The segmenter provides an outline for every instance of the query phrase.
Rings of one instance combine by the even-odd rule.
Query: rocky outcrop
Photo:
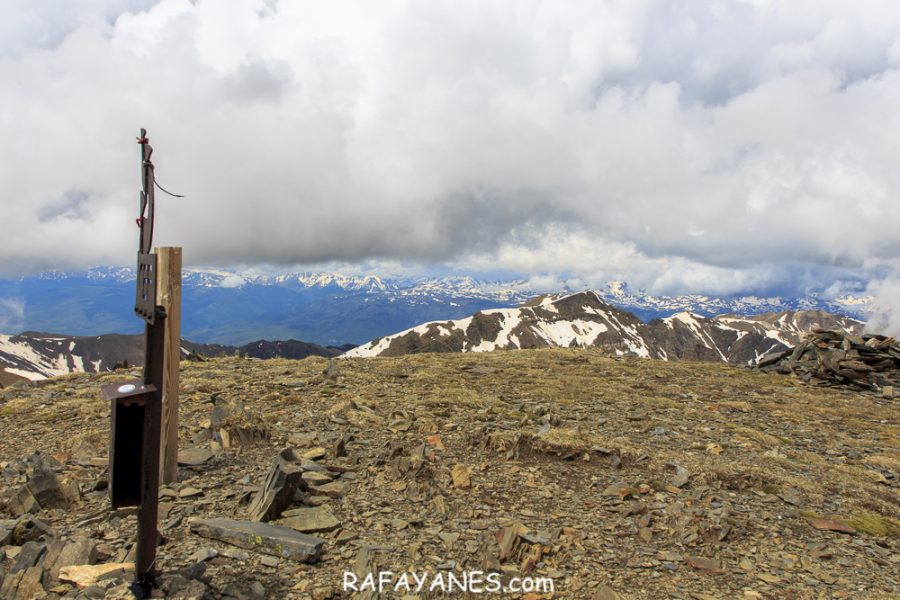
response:
[[[868,334],[860,336],[848,334],[838,330],[816,329],[799,344],[786,350],[768,354],[760,360],[758,365],[761,370],[795,374],[806,382],[828,385],[838,385],[881,393],[885,398],[892,398],[900,383],[900,346],[894,338]]]

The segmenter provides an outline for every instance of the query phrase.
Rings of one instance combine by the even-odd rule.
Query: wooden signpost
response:
[[[162,394],[162,424],[160,477],[162,484],[170,484],[177,481],[178,416],[179,400],[179,367],[181,350],[180,337],[180,322],[182,251],[181,247],[163,247],[157,249],[158,264],[157,295],[157,304],[163,307],[166,312],[164,370]]]

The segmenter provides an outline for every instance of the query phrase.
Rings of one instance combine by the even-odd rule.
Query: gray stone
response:
[[[168,598],[177,597],[181,597],[180,592],[185,584],[188,582],[188,579],[178,572],[173,574],[165,574],[158,578],[157,583],[160,589]]]
[[[205,573],[207,569],[207,563],[204,561],[193,563],[184,573],[188,579],[199,580]]]
[[[324,540],[301,533],[290,528],[252,521],[242,521],[218,518],[194,520],[190,526],[192,531],[200,536],[221,541],[240,547],[301,562],[314,562],[322,552]]]
[[[229,558],[240,561],[246,561],[250,559],[250,554],[245,551],[237,549],[227,548],[221,551],[219,555]]]
[[[44,580],[44,572],[41,566],[33,566],[17,572],[11,572],[4,577],[3,569],[0,566],[0,599],[29,598],[44,597],[45,591],[43,586]]]
[[[304,452],[301,458],[310,460],[315,461],[321,459],[325,457],[327,453],[326,449],[322,447],[314,447]]]
[[[11,544],[13,536],[13,531],[16,524],[16,520],[0,520],[0,547]]]
[[[195,487],[191,486],[187,486],[180,489],[178,493],[178,498],[189,498],[197,496],[203,495],[203,491]]]
[[[19,584],[25,574],[25,570],[17,573],[10,573],[5,576],[0,584],[0,599],[4,600],[17,598],[16,592]]]
[[[301,433],[299,432],[290,434],[288,440],[290,444],[302,447],[310,446],[317,441],[317,435],[314,433]]]
[[[34,566],[25,570],[17,586],[16,593],[16,598],[31,598],[42,597],[45,592],[43,585],[44,579],[44,572],[41,566]]]
[[[260,562],[265,566],[273,568],[277,567],[281,561],[276,557],[267,555],[260,558]]]
[[[198,550],[188,559],[193,562],[203,562],[209,560],[219,555],[218,551],[212,548],[203,548]]]
[[[304,533],[324,532],[331,531],[340,526],[340,522],[325,505],[317,507],[307,507],[289,510],[283,513],[283,519],[278,523]]]
[[[44,537],[49,538],[54,536],[54,532],[47,523],[30,516],[26,516],[19,520],[15,526],[13,532],[13,543],[16,545],[22,545],[30,541],[34,541]]]
[[[80,490],[74,481],[65,479],[61,480],[51,471],[38,471],[30,478],[27,484],[28,489],[39,504],[41,508],[68,508],[80,499]]]
[[[66,540],[58,539],[53,539],[48,545],[45,553],[41,561],[44,569],[48,574],[48,578],[51,580],[55,579],[55,573],[52,573],[52,568],[58,561],[67,544]]]
[[[179,451],[178,456],[178,464],[185,466],[199,466],[204,464],[213,458],[214,454],[211,450],[200,448],[190,448]]]
[[[300,466],[293,463],[294,455],[290,449],[284,449],[274,460],[264,483],[262,487],[253,500],[249,509],[250,518],[257,521],[267,521],[275,519],[293,502],[296,491],[307,487],[302,479],[303,472]]]
[[[690,479],[690,475],[688,471],[684,468],[678,465],[674,465],[676,472],[670,484],[677,488],[681,488],[688,483]]]
[[[41,563],[47,548],[46,544],[30,541],[23,545],[10,570],[11,574],[26,570]]]
[[[302,479],[309,485],[323,485],[332,481],[334,477],[323,473],[312,471],[302,473]]]
[[[350,434],[343,434],[335,443],[333,449],[333,454],[335,458],[343,457],[347,455],[346,448],[347,443],[351,440]]]
[[[82,595],[87,598],[100,600],[107,597],[107,590],[99,585],[93,584],[95,585],[90,585],[81,590]]]
[[[214,441],[219,444],[221,448],[228,449],[236,445],[249,446],[269,439],[270,433],[266,424],[258,415],[247,412],[242,401],[238,399],[224,399],[215,394],[212,399],[215,405],[210,418]]]
[[[885,395],[885,390],[900,384],[900,346],[895,339],[881,335],[867,334],[860,336],[850,335],[840,330],[814,329],[804,341],[781,354],[763,357],[756,366],[762,370],[783,373],[792,373],[804,381],[819,385],[844,386],[866,392]]]
[[[316,496],[308,495],[302,498],[302,503],[307,506],[320,506],[328,503],[332,500],[326,496]]]
[[[7,508],[12,515],[16,517],[31,513],[37,513],[41,507],[30,491],[27,486],[22,486],[14,496],[10,498],[7,504]]]
[[[322,495],[337,499],[342,497],[346,492],[347,484],[339,481],[332,481],[332,482],[321,485],[310,486],[310,490],[317,495]]]
[[[300,464],[301,468],[305,471],[315,472],[325,474],[333,474],[327,467],[316,461],[309,459],[301,459]]]
[[[58,556],[49,567],[49,572],[52,578],[58,578],[59,572],[63,567],[78,565],[92,565],[96,563],[97,559],[97,552],[96,543],[91,539],[84,536],[76,536],[64,546]]]
[[[251,590],[258,596],[265,597],[266,591],[263,585],[260,582],[256,581],[250,585]]]
[[[62,466],[60,462],[50,455],[43,454],[39,451],[36,451],[25,460],[25,465],[34,472],[44,471],[48,471]]]

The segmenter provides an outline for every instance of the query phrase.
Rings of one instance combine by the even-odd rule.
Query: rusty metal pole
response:
[[[166,314],[163,308],[157,305],[153,324],[148,323],[145,328],[145,361],[143,379],[144,385],[153,386],[154,390],[147,399],[144,422],[144,439],[141,489],[141,501],[138,516],[138,527],[136,544],[135,575],[136,583],[143,587],[153,586],[152,568],[156,560],[159,483],[160,446],[165,347],[165,326]]]
[[[153,390],[147,399],[143,427],[143,440],[140,489],[141,493],[136,544],[135,573],[135,583],[146,593],[154,584],[152,569],[156,559],[159,483],[159,461],[163,381],[165,361],[165,310],[157,304],[157,289],[158,263],[156,254],[151,253],[155,211],[155,184],[154,166],[151,160],[153,150],[149,143],[146,130],[142,128],[140,132],[142,188],[140,200],[138,265],[139,269],[135,312],[145,320],[145,361],[143,375],[144,386],[152,386]]]

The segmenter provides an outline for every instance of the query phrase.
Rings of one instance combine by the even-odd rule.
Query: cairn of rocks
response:
[[[798,345],[787,350],[764,355],[756,366],[763,371],[788,374],[793,373],[803,381],[821,385],[844,386],[858,390],[879,393],[886,398],[893,398],[900,381],[900,345],[894,338],[881,335],[867,334],[860,336],[848,334],[837,330],[815,329]]]

